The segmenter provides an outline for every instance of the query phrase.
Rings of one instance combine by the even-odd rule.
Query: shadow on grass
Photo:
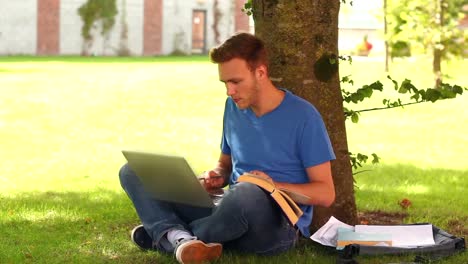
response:
[[[125,193],[106,190],[94,190],[87,192],[57,192],[23,193],[13,197],[0,197],[1,218],[0,225],[2,232],[0,239],[0,263],[22,263],[26,262],[43,263],[104,263],[108,262],[127,263],[147,263],[164,262],[172,260],[172,256],[161,255],[157,253],[145,253],[136,248],[129,239],[130,231],[134,225],[138,224],[138,219]]]
[[[143,252],[136,248],[129,239],[130,230],[138,223],[138,219],[129,200],[123,192],[117,192],[106,190],[97,190],[82,193],[78,192],[57,192],[23,193],[13,197],[0,197],[2,216],[0,223],[0,229],[5,230],[0,238],[0,263],[108,263],[175,263],[173,256],[156,252]],[[334,255],[316,246],[309,240],[304,239],[302,243],[295,250],[276,256],[264,257],[226,252],[218,262],[223,263],[309,263],[301,261],[303,257],[319,259],[317,263],[329,263],[335,259]]]
[[[20,193],[14,196],[0,196],[0,229],[3,233],[0,237],[0,263],[175,263],[173,256],[151,252],[142,252],[133,245],[129,238],[130,231],[139,221],[128,198],[123,192],[104,189],[93,189],[86,192],[44,192]],[[458,218],[457,225],[465,227],[468,216],[464,208],[466,202],[460,200],[466,189],[466,171],[432,170],[423,170],[409,166],[383,166],[368,173],[357,176],[358,189],[356,196],[360,210],[370,210],[401,211],[397,201],[403,197],[412,200],[412,206],[407,209],[408,216],[405,222],[430,222],[451,233],[450,224]],[[325,248],[307,239],[302,239],[297,248],[287,253],[272,257],[261,257],[254,255],[245,255],[226,252],[218,263],[332,263],[337,259],[334,248]],[[380,257],[362,258],[361,263],[382,263]],[[457,257],[444,263],[454,263],[468,256],[465,252],[461,257]],[[383,263],[402,261],[400,256]],[[452,232],[455,236],[460,233]]]
[[[87,192],[48,192],[26,193],[19,194],[13,197],[0,197],[2,217],[0,223],[0,230],[4,230],[0,239],[0,263],[123,263],[175,263],[173,256],[156,252],[142,252],[129,240],[130,230],[138,223],[138,219],[128,198],[123,192],[117,192],[106,190],[94,190]],[[319,246],[314,246],[310,240],[304,239],[295,250],[276,256],[264,257],[227,252],[217,263],[305,263],[302,258],[316,258],[318,263],[329,263],[334,261],[335,256]]]

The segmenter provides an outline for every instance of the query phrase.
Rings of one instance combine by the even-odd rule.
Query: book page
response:
[[[311,198],[307,196],[296,192],[294,192],[290,190],[282,188],[280,188],[280,190],[287,194],[287,195],[291,197],[292,200],[298,203],[303,204],[307,204],[310,199]]]
[[[428,224],[429,225],[398,225],[394,226],[374,225],[355,225],[355,232],[366,233],[373,233],[392,234],[392,247],[413,247],[429,245],[434,245],[435,243],[433,233],[432,225]]]
[[[338,229],[340,228],[344,228],[348,229],[352,231],[354,230],[354,227],[350,225],[344,223],[335,218],[336,217],[331,216],[327,223],[324,225],[310,237],[313,240],[323,245],[334,247],[338,246],[337,245],[338,235]]]

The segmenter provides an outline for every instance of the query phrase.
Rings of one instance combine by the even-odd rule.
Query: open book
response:
[[[302,216],[303,212],[296,203],[306,204],[310,197],[285,189],[277,189],[273,182],[254,174],[245,173],[239,177],[237,182],[249,182],[256,185],[260,187],[266,191],[271,194],[272,198],[275,200],[291,223],[291,224],[295,225],[300,217]]]

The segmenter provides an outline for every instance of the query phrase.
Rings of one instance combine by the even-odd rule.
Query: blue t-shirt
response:
[[[275,181],[293,183],[308,183],[309,179],[305,169],[334,159],[335,157],[324,123],[319,113],[311,103],[293,94],[286,89],[285,96],[278,108],[258,118],[250,108],[242,110],[237,107],[231,98],[227,98],[224,114],[223,132],[221,146],[221,152],[231,156],[233,168],[229,184],[235,184],[239,176],[252,170],[259,170],[265,172]],[[304,213],[296,225],[305,237],[310,236],[308,228],[311,222],[313,210],[312,206],[300,205]]]

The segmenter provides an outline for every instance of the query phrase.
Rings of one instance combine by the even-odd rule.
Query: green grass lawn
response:
[[[204,57],[170,58],[63,58],[6,57],[0,59],[0,165],[0,263],[175,263],[172,256],[139,251],[129,240],[129,230],[139,222],[130,202],[119,186],[117,172],[125,161],[120,151],[125,148],[185,155],[197,173],[211,168],[218,157],[225,89],[218,79],[217,68]],[[366,165],[362,170],[371,170],[356,175],[356,201],[360,211],[374,211],[403,212],[397,202],[407,197],[412,203],[403,222],[430,222],[457,235],[468,235],[468,202],[465,197],[468,184],[468,164],[466,160],[468,143],[468,98],[466,94],[458,98],[435,103],[427,103],[396,109],[362,113],[359,124],[347,123],[350,151],[367,154],[376,153],[383,159],[379,165]],[[335,263],[334,253],[305,240],[299,248],[283,255],[267,258],[226,253],[219,263]],[[428,59],[395,60],[390,75],[399,81],[410,77],[419,88],[431,87],[433,80]],[[341,75],[353,74],[355,89],[379,79],[384,80],[383,62],[368,60],[355,61],[352,66],[342,64]],[[468,60],[443,65],[449,74],[449,82],[468,87]],[[361,106],[349,106],[357,109],[380,105],[381,98],[394,96],[390,82],[384,81],[389,90]],[[383,263],[408,261],[408,258],[380,258],[360,258],[360,263]],[[443,263],[463,263],[468,257],[468,253],[447,259]]]

